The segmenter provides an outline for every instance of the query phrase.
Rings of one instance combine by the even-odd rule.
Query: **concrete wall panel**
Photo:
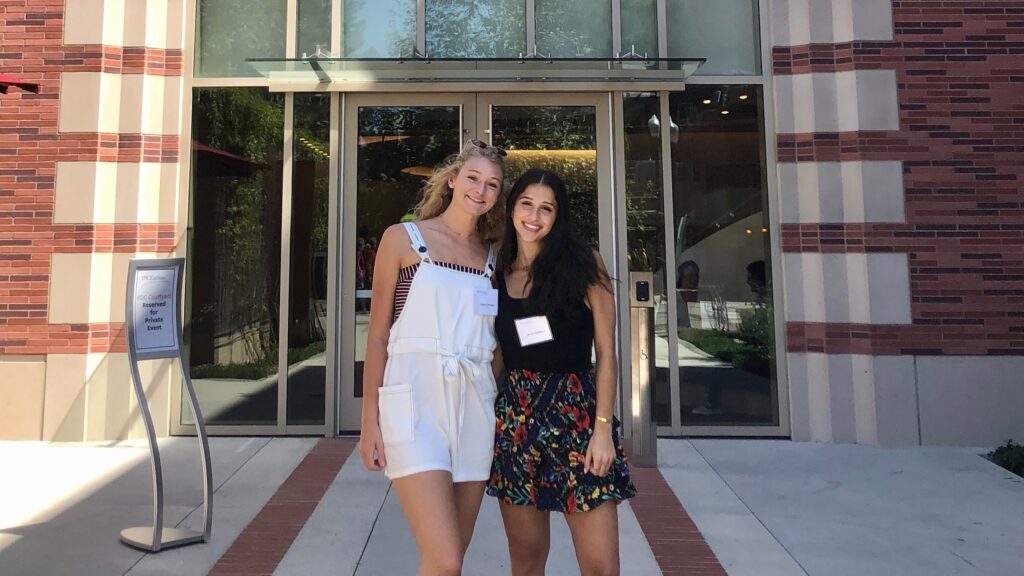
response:
[[[902,168],[902,163],[895,161],[847,161],[843,162],[804,162],[779,164],[779,175],[783,223],[851,223],[874,222],[904,222],[906,217]]]
[[[64,43],[70,45],[83,44],[88,45],[99,44],[118,47],[145,47],[161,49],[183,49],[184,0],[67,0],[65,6]]]
[[[51,323],[115,323],[124,321],[125,298],[128,264],[132,258],[156,257],[152,254],[110,253],[77,253],[73,254],[53,254],[51,262],[50,300],[49,318]]]
[[[786,278],[786,321],[879,324],[909,324],[911,320],[911,304],[909,278],[909,263],[907,254],[864,253],[783,253],[783,265]]]
[[[54,223],[141,224],[175,224],[177,219],[177,189],[179,165],[175,163],[133,162],[58,162],[55,188]]]
[[[772,46],[795,46],[813,43],[844,43],[856,40],[893,40],[893,18],[891,0],[772,0],[771,4],[773,29]]]
[[[778,131],[785,134],[800,133],[862,131],[886,131],[899,129],[899,114],[896,75],[892,70],[853,70],[833,73],[810,73],[776,76],[775,80],[778,116],[777,121]]]
[[[991,447],[1012,438],[1019,441],[1024,439],[1024,357],[954,357],[921,356],[917,358],[917,376],[920,405],[921,440],[925,444],[957,445]]]
[[[86,421],[86,375],[88,371],[88,355],[80,354],[71,355],[51,354],[47,356],[46,384],[44,403],[43,426],[43,441],[83,441]]]
[[[37,441],[42,439],[42,428],[46,369],[45,356],[0,356],[0,439],[11,440],[28,440]]]
[[[877,429],[877,443],[883,446],[900,446],[917,445],[921,443],[918,418],[917,393],[916,389],[915,358],[910,356],[880,356],[873,358],[875,398]]]

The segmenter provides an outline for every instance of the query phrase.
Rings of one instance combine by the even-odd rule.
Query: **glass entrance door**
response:
[[[410,94],[406,95],[349,95],[344,103],[343,170],[343,212],[341,234],[342,323],[339,341],[339,364],[338,423],[340,432],[359,430],[365,352],[375,249],[381,235],[388,226],[411,217],[422,186],[436,165],[448,155],[457,152],[466,139],[479,138],[508,149],[508,184],[529,167],[545,167],[561,175],[569,186],[577,229],[586,240],[599,245],[609,266],[614,262],[611,238],[611,171],[607,95]]]
[[[459,150],[462,141],[471,134],[473,102],[471,97],[460,95],[351,95],[346,97],[344,114],[343,175],[343,224],[341,228],[342,264],[340,271],[342,286],[342,328],[339,340],[340,351],[339,430],[358,431],[363,391],[363,374],[376,247],[384,231],[391,225],[411,218],[422,187],[436,165]]]

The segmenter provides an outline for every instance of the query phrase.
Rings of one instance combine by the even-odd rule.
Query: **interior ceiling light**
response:
[[[748,95],[744,94],[742,95],[740,95],[739,98],[741,100],[746,100],[750,97]]]
[[[713,102],[712,101],[711,99],[704,99],[702,104],[709,105]]]
[[[730,111],[728,110],[722,110],[721,113],[723,115],[729,115],[730,113]]]

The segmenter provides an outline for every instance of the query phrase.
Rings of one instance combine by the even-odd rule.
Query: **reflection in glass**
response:
[[[432,57],[457,57],[474,58],[497,57],[515,57],[527,52],[525,45],[526,29],[526,5],[522,0],[426,0],[426,53]]]
[[[633,271],[646,271],[655,273],[652,294],[655,305],[655,371],[652,392],[652,417],[658,425],[671,426],[671,401],[669,347],[669,328],[667,320],[667,299],[664,245],[664,214],[659,111],[659,97],[652,93],[627,93],[624,97],[623,110],[625,145],[626,210],[628,258],[628,270]]]
[[[205,418],[209,424],[277,424],[279,288],[283,117],[283,95],[250,88],[195,89],[193,99],[192,177],[188,276],[189,288],[188,312],[185,325],[190,371]],[[182,423],[190,423],[191,413],[183,404]]]
[[[257,71],[244,60],[253,57],[284,57],[286,31],[285,0],[200,0],[197,10],[195,64],[196,76],[207,77],[227,77],[258,76]]]
[[[631,50],[637,54],[652,57],[657,57],[659,53],[658,45],[657,20],[657,0],[621,0],[621,39],[622,53],[629,53]]]
[[[565,183],[569,194],[575,229],[582,239],[594,246],[598,246],[597,165],[597,135],[596,108],[589,106],[493,106],[491,112],[492,143],[508,150],[506,179],[510,186],[520,174],[533,167],[549,169],[560,176]]]
[[[416,36],[416,0],[344,0],[343,13],[343,56],[348,57],[381,58],[392,58],[411,54],[415,46]]]
[[[329,260],[328,244],[330,97],[327,93],[313,94],[296,94],[294,106],[294,146],[290,267],[289,272],[287,424],[323,424],[325,411],[327,308],[327,264]]]
[[[754,86],[692,86],[669,97],[673,118],[680,127],[679,139],[672,147],[673,200],[679,340],[681,414],[684,425],[719,424],[778,424],[775,368],[767,204],[761,88]]]
[[[331,16],[332,0],[298,0],[297,9],[297,33],[296,56],[301,57],[313,57],[318,54],[325,55],[331,50]]]
[[[612,57],[611,3],[606,1],[535,0],[536,41],[538,52],[548,57]]]
[[[677,0],[667,3],[668,56],[673,57],[707,57],[707,62],[698,70],[697,75],[751,75],[760,73],[757,0]]]
[[[389,226],[412,218],[412,212],[419,199],[422,187],[436,166],[448,156],[459,151],[461,110],[456,106],[430,107],[358,107],[358,118],[356,211],[357,237],[354,257],[356,285],[355,314],[355,365],[354,369],[355,397],[362,397],[362,377],[366,346],[374,262],[379,239]]]

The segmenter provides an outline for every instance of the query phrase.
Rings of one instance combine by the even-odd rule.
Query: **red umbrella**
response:
[[[0,74],[0,93],[7,94],[9,87],[14,86],[26,91],[37,93],[39,92],[39,84],[25,81],[22,80],[13,76]]]

